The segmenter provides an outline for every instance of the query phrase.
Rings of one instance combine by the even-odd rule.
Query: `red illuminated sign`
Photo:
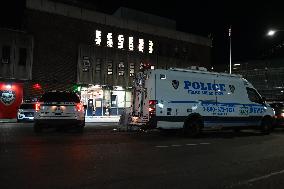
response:
[[[0,82],[0,119],[7,119],[16,118],[17,116],[17,112],[18,108],[22,102],[23,96],[23,84],[19,83],[10,83]]]

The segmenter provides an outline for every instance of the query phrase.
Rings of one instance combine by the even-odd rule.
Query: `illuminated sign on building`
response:
[[[134,41],[133,43],[134,39],[133,37],[129,37],[129,50],[132,51],[134,50]]]
[[[153,53],[153,44],[154,46],[153,41],[149,40],[149,52],[150,54]]]
[[[124,47],[124,36],[122,35],[118,35],[118,47],[119,49],[123,49]]]
[[[139,39],[139,41],[138,48],[139,52],[143,52],[144,50],[144,39]]]
[[[101,40],[102,42],[101,37],[101,31],[97,30],[96,30],[95,34],[96,34],[95,40],[95,44],[99,46],[101,45]]]
[[[145,40],[140,38],[138,40],[134,40],[134,38],[133,36],[129,36],[128,39],[128,47],[126,47],[127,43],[127,37],[124,35],[120,34],[118,35],[117,36],[117,42],[115,39],[115,43],[117,43],[117,46],[118,49],[129,49],[127,50],[132,51],[136,50],[143,53],[146,52],[147,52],[150,54],[152,54],[154,50],[154,44],[152,40],[149,40],[147,44],[147,40],[145,44]],[[106,43],[102,43],[103,41],[103,37],[102,31],[98,30],[96,30],[95,33],[95,45],[100,46]],[[116,38],[113,34],[114,33],[107,33],[106,39],[107,37],[106,46],[109,47],[114,47],[114,41],[113,37],[115,37]],[[149,46],[144,46],[147,45]],[[135,41],[135,45],[134,43]],[[138,45],[137,43],[138,41]],[[126,46],[125,44],[126,42]]]
[[[113,47],[113,42],[112,33],[108,33],[107,36],[107,47]]]

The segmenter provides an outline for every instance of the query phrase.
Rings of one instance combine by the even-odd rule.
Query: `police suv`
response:
[[[134,101],[132,113],[131,125],[139,125],[144,128],[175,129],[183,129],[185,134],[189,136],[195,136],[201,133],[202,130],[211,129],[232,129],[236,131],[247,128],[255,128],[260,130],[264,133],[268,134],[272,126],[272,119],[274,115],[274,111],[265,101],[250,83],[239,75],[212,72],[208,72],[205,68],[195,69],[184,69],[172,68],[168,70],[162,69],[148,70],[138,73],[135,80],[134,93]]]
[[[63,127],[61,126],[76,127],[80,131],[82,131],[85,125],[85,119],[84,108],[82,103],[80,103],[80,98],[75,92],[57,91],[45,92],[40,99],[36,104],[36,112],[34,118],[34,132],[41,132],[42,128],[49,127]]]

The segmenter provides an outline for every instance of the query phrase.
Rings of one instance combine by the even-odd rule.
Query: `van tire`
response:
[[[272,129],[272,120],[268,118],[264,118],[262,121],[261,126],[261,133],[266,134],[266,135],[270,134],[270,133]]]
[[[185,121],[183,129],[184,133],[185,136],[188,137],[196,137],[201,136],[199,135],[203,132],[202,131],[203,126],[201,118],[197,117],[193,118],[189,118]]]

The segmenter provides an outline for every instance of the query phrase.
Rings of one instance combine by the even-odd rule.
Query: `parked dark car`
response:
[[[274,109],[275,113],[275,117],[274,126],[277,127],[283,127],[284,129],[284,103],[280,102],[275,102],[277,103],[270,103],[270,106]]]
[[[22,103],[19,108],[17,114],[17,120],[18,122],[29,121],[33,121],[34,119],[35,107],[35,103]]]

